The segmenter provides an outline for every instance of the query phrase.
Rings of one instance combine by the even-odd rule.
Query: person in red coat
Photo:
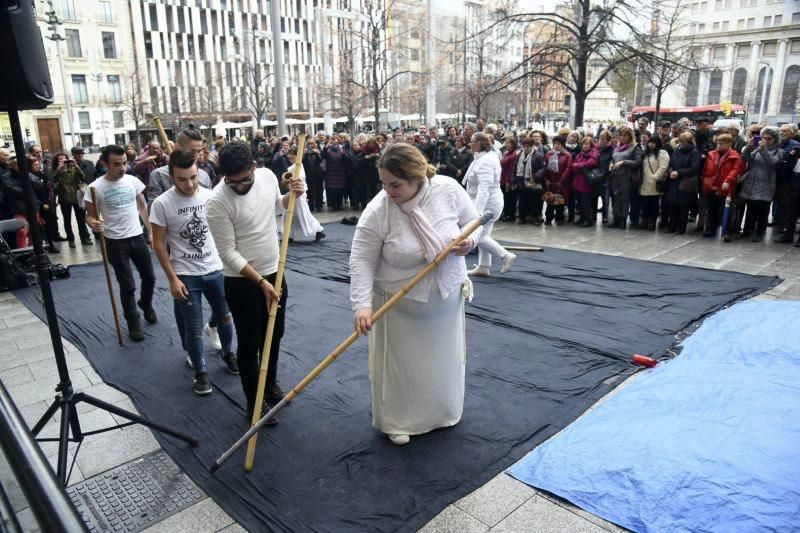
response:
[[[558,204],[549,201],[546,210],[546,225],[550,224],[555,217],[557,226],[564,223],[564,207],[569,204],[571,188],[569,181],[570,175],[570,167],[572,163],[572,155],[565,149],[566,139],[562,136],[557,136],[552,139],[552,148],[545,156],[545,169],[546,191],[562,197],[563,203],[559,200]]]
[[[504,196],[504,205],[503,214],[500,220],[513,221],[516,215],[519,192],[515,183],[517,162],[520,154],[518,150],[518,142],[516,137],[510,135],[505,138],[505,150],[500,160],[501,170],[500,186]]]
[[[584,137],[580,144],[580,151],[574,158],[570,166],[570,173],[571,189],[577,196],[579,211],[579,221],[575,223],[582,227],[589,227],[594,225],[592,221],[595,213],[591,202],[595,200],[594,193],[594,186],[586,176],[588,172],[597,167],[598,163],[599,154],[592,139],[588,137]]]
[[[727,134],[717,136],[717,149],[709,152],[707,156],[702,175],[703,192],[706,210],[704,237],[711,237],[715,236],[720,222],[720,218],[726,197],[733,195],[739,177],[743,171],[744,165],[739,153],[733,149],[733,138]]]

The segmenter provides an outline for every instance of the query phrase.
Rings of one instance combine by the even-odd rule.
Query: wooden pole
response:
[[[168,155],[172,153],[172,146],[166,133],[164,129],[161,121],[159,117],[154,117],[153,121],[157,129],[158,134],[161,144],[163,144],[165,153]]]
[[[124,346],[124,340],[121,328],[120,320],[116,304],[112,281],[111,280],[107,250],[104,232],[100,232],[98,236],[100,243],[102,257],[107,284],[112,308],[113,316],[120,346]],[[102,220],[96,192],[96,188],[90,188],[92,201],[95,207],[98,220]]]
[[[510,251],[517,251],[538,252],[542,252],[545,250],[541,247],[527,246],[512,246],[507,245],[503,248]]]
[[[252,427],[213,464],[208,470],[213,473],[238,449],[247,441],[257,434],[258,430],[298,395],[331,364],[355,342],[359,336],[358,332],[354,331],[331,352],[277,404],[265,415],[259,420],[254,420]],[[373,324],[381,318],[419,282],[439,265],[461,241],[467,238],[481,226],[492,220],[493,214],[487,211],[478,219],[469,224],[459,236],[435,257],[433,261],[420,270],[411,280],[376,311],[372,315],[371,319]]]
[[[267,327],[263,346],[258,385],[252,419],[252,427],[258,422],[262,415],[262,406],[270,357],[271,346],[279,303],[279,298],[272,300],[270,304]],[[283,236],[281,242],[279,259],[275,282],[275,289],[280,298],[282,290],[286,259],[291,232],[292,221],[296,204],[297,193],[290,191],[289,201],[284,218]],[[304,133],[298,136],[297,154],[295,158],[292,181],[300,179],[302,168],[302,159],[305,147],[306,137]],[[252,471],[255,454],[257,436],[254,432],[248,444],[245,465],[246,471]]]

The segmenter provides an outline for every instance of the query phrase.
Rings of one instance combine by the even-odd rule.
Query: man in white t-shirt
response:
[[[239,374],[236,357],[232,352],[233,322],[225,299],[223,267],[206,220],[206,205],[212,194],[210,190],[199,186],[199,176],[195,161],[196,156],[192,151],[179,149],[170,155],[168,169],[172,186],[156,198],[151,207],[150,218],[153,234],[153,246],[160,263],[168,278],[172,295],[178,308],[179,315],[175,319],[183,322],[183,345],[188,352],[195,374],[193,389],[197,394],[204,395],[212,391],[208,377],[202,342],[203,326],[202,295],[206,296],[214,314],[219,320],[218,329],[223,351],[223,358],[230,373]]]
[[[107,165],[108,172],[90,184],[88,188],[96,190],[98,205],[93,204],[91,189],[86,191],[85,198],[87,209],[87,222],[95,233],[104,233],[110,262],[120,287],[120,298],[130,338],[135,341],[142,341],[145,337],[142,329],[137,305],[143,310],[146,321],[151,324],[157,323],[157,317],[152,305],[155,282],[149,247],[151,234],[147,208],[143,193],[145,187],[138,178],[125,174],[127,158],[123,146],[109,145],[102,150],[100,160]],[[130,265],[131,261],[138,270],[142,283],[139,302],[134,299],[136,286]],[[146,238],[140,223],[140,218],[148,229]],[[98,209],[103,219],[98,218]]]
[[[230,142],[219,152],[219,170],[226,178],[214,188],[212,198],[207,204],[207,220],[223,264],[225,294],[236,328],[238,362],[249,415],[253,413],[258,386],[259,364],[261,349],[264,342],[270,302],[278,296],[274,287],[279,257],[276,216],[284,212],[292,190],[300,195],[305,191],[302,180],[292,180],[289,193],[281,197],[277,179],[271,170],[263,168],[256,169],[249,145],[241,142]],[[287,289],[283,282],[270,351],[264,407],[269,408],[282,399],[283,393],[277,383],[277,367],[281,339],[284,329]]]

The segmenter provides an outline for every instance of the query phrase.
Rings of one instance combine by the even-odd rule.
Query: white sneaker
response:
[[[189,368],[194,369],[194,367],[193,363],[189,354],[187,354],[186,357],[186,361]]]
[[[501,270],[502,273],[505,273],[509,271],[517,256],[509,251],[503,258],[503,266]]]
[[[467,274],[470,275],[485,277],[490,277],[490,267],[481,265],[476,265],[473,269],[467,271]]]
[[[207,323],[204,327],[203,331],[205,335],[209,338],[209,342],[212,348],[217,350],[221,350],[222,348],[221,342],[218,335],[217,328],[211,326]]]
[[[388,436],[392,443],[396,445],[401,446],[407,444],[410,440],[410,436],[405,434],[389,434]]]

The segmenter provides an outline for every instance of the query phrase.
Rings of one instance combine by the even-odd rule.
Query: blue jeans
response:
[[[187,288],[189,295],[186,300],[174,300],[181,315],[175,319],[183,323],[183,345],[188,352],[196,372],[205,372],[206,368],[203,348],[202,335],[204,323],[202,307],[202,298],[204,294],[212,309],[212,315],[218,319],[218,332],[224,354],[231,353],[233,334],[233,321],[224,295],[224,277],[221,270],[210,274],[196,276],[180,275],[179,278]]]

